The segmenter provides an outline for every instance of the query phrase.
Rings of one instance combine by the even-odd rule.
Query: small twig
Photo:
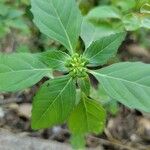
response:
[[[122,149],[131,150],[138,150],[135,148],[131,147],[127,145],[124,145],[118,141],[114,140],[116,141],[110,141],[105,139],[99,138],[92,136],[88,136],[88,137],[98,140],[101,144],[110,145],[116,146],[122,148]]]

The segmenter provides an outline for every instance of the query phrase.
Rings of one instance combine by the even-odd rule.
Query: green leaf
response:
[[[113,34],[117,32],[119,32],[119,30],[117,30],[106,24],[102,24],[99,26],[97,26],[88,21],[89,20],[84,19],[82,24],[81,31],[81,37],[83,40],[85,44],[86,49],[93,43],[91,42],[98,40],[100,38]]]
[[[119,33],[113,34],[109,36],[101,38],[98,40],[92,43],[90,47],[84,52],[83,56],[87,59],[89,60],[89,64],[93,66],[96,66],[105,64],[109,59],[115,55],[116,55],[118,49],[124,39],[126,34],[124,33],[126,32],[121,32],[123,33]]]
[[[140,10],[142,6],[144,6],[146,4],[150,4],[150,0],[138,0],[136,4],[137,6],[136,5],[137,10]]]
[[[90,72],[94,75],[104,88],[108,95],[113,98],[130,108],[137,109],[148,112],[150,112],[150,65],[138,62],[134,63],[126,62],[125,63],[121,63],[115,64],[97,71],[92,71]]]
[[[8,32],[8,28],[6,26],[4,26],[4,24],[2,22],[0,23],[0,38],[2,38],[5,37]],[[1,21],[1,20],[0,20]]]
[[[23,16],[24,12],[21,10],[19,10],[12,8],[8,10],[10,11],[8,12],[7,17],[10,19],[18,18],[22,16]]]
[[[25,23],[25,21],[21,18],[17,18],[19,19],[11,19],[6,21],[5,24],[9,27],[17,29],[22,30],[27,33],[29,32],[29,28],[28,27]]]
[[[146,14],[150,14],[150,4],[147,3],[145,4],[141,7],[140,12]]]
[[[122,20],[127,31],[133,31],[139,29],[141,26],[141,20],[140,19],[136,14],[132,13],[133,14],[128,14],[123,17]]]
[[[85,93],[87,95],[91,94],[90,93],[90,81],[89,77],[85,77],[83,78],[79,78],[78,80],[78,84],[81,89],[81,91]]]
[[[16,52],[19,53],[30,53],[29,46],[26,44],[22,44],[22,43],[16,47]]]
[[[150,16],[146,16],[142,18],[141,21],[142,27],[150,29]]]
[[[6,5],[2,3],[0,3],[0,15],[5,16],[6,16],[9,11],[9,7]]]
[[[9,19],[7,18],[12,19],[22,16],[24,13],[22,10],[19,10],[15,8],[8,6],[10,5],[4,4],[0,2],[0,15],[5,17],[5,19]]]
[[[127,12],[128,10],[128,12],[135,8],[137,3],[137,0],[112,0],[112,1],[115,7],[116,6],[120,8],[121,8],[122,12]],[[142,0],[138,0],[140,1]]]
[[[41,31],[42,32],[51,38],[58,41],[66,47],[70,52],[72,54],[76,47],[80,32],[82,17],[80,12],[75,1],[76,0],[43,0],[31,0],[32,9],[31,10],[34,16],[34,21],[37,26]]]
[[[40,54],[42,55],[39,55],[41,61],[47,65],[51,68],[55,70],[63,71],[67,71],[68,70],[65,65],[66,65],[67,61],[70,59],[71,59],[69,55],[68,54],[61,51],[51,50],[53,51],[49,51],[42,53]]]
[[[33,102],[32,117],[32,128],[35,129],[46,128],[51,127],[54,125],[56,125],[62,123],[67,119],[70,114],[71,110],[72,111],[75,104],[76,98],[76,93],[75,89],[76,87],[74,82],[72,78],[69,77],[71,76],[64,76],[66,77],[62,77],[47,81],[40,89],[37,93],[35,97]]]
[[[101,105],[101,104],[94,100],[92,100],[88,98],[83,94],[80,102],[76,107],[69,118],[68,123],[69,128],[73,134],[81,134],[88,133],[92,132],[93,133],[97,133],[95,134],[102,132],[105,126],[106,116],[106,115],[105,111]]]
[[[45,76],[49,73],[51,72],[51,70],[45,66],[42,62],[38,60],[36,55],[35,54],[25,53],[20,53],[16,54],[9,54],[11,55],[4,54],[0,54],[0,92],[8,92],[22,90],[35,84],[39,81]]]
[[[88,19],[94,19],[99,20],[103,19],[104,20],[113,18],[118,19],[122,18],[121,17],[120,11],[115,7],[111,6],[106,6],[108,5],[104,6],[106,5],[102,6],[95,7],[95,8],[91,10],[87,16]]]

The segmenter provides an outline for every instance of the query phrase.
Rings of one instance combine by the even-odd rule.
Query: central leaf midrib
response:
[[[51,1],[53,9],[54,9],[58,19],[64,31],[68,41],[71,52],[70,50],[71,54],[73,51],[73,47],[72,47],[70,39],[66,30],[64,26],[58,13],[55,7],[54,6],[53,2]]]
[[[101,53],[111,45],[117,41],[119,37],[116,38],[116,39],[105,47],[96,54],[91,57],[89,57],[90,61],[92,59]],[[95,40],[95,42],[96,42],[96,41]],[[90,48],[90,47],[89,46],[89,48]],[[117,51],[117,50],[116,49],[116,51]]]
[[[98,76],[104,77],[107,78],[111,78],[117,80],[124,81],[122,82],[127,82],[131,84],[135,84],[135,85],[147,88],[150,88],[142,84],[137,83],[136,81],[134,82],[123,79],[110,76],[109,76],[105,74],[98,73],[94,71],[91,71],[91,73],[96,74]]]
[[[88,122],[88,112],[85,100],[84,101],[84,97],[82,101],[83,101],[84,108],[85,110],[85,114],[87,125],[86,124],[88,131],[90,130]]]

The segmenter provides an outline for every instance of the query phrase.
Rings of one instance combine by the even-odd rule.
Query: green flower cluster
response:
[[[77,78],[86,77],[87,75],[87,69],[86,67],[87,61],[86,59],[81,56],[83,55],[80,55],[76,53],[76,55],[75,53],[69,61],[68,61],[66,66],[69,68],[69,72],[72,77],[79,77]]]

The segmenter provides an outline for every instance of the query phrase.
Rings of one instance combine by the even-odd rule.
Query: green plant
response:
[[[112,33],[111,32],[115,33],[121,31],[134,31],[140,28],[145,28],[150,29],[150,1],[148,0],[125,0],[127,1],[121,0],[111,0],[109,4],[101,5],[96,7],[89,11],[89,12],[85,18],[87,19],[85,20],[93,24],[98,27],[99,27],[99,30],[102,31],[105,29],[106,32],[102,35],[100,36],[105,36],[107,33],[107,35]],[[85,24],[87,24],[86,21]]]
[[[24,12],[22,10],[18,10],[17,7],[13,6],[8,4],[7,1],[3,0],[1,1],[0,2],[0,38],[1,38],[5,37],[9,32],[10,34],[11,29],[14,28],[12,29],[16,29],[18,30],[23,32],[21,33],[29,33],[29,30],[27,24],[26,25],[25,21],[22,16],[24,15]]]
[[[47,51],[43,53],[33,54],[28,53],[0,54],[0,92],[13,92],[24,89],[33,85],[39,81],[45,76],[51,78],[43,84],[34,97],[32,113],[32,128],[37,129],[46,128],[66,122],[73,136],[73,145],[78,145],[75,140],[80,139],[84,145],[83,137],[90,132],[97,134],[102,132],[105,126],[106,118],[106,112],[101,103],[91,97],[90,90],[91,89],[90,78],[91,74],[96,78],[109,96],[114,99],[120,102],[129,108],[136,109],[143,111],[150,112],[150,65],[139,62],[126,62],[114,64],[99,70],[95,70],[94,67],[100,66],[104,64],[113,56],[117,53],[117,50],[126,36],[125,32],[116,33],[102,38],[94,39],[94,36],[89,36],[83,38],[86,48],[82,55],[76,52],[76,48],[80,33],[83,18],[76,4],[75,0],[31,0],[32,9],[31,10],[34,16],[34,22],[41,31],[43,33],[61,43],[66,48],[66,52],[55,50]],[[62,72],[62,76],[58,77],[54,77],[52,73],[55,69]]]

